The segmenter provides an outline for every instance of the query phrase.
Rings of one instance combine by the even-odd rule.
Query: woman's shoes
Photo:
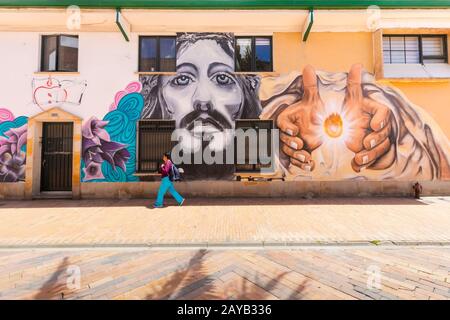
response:
[[[165,206],[161,205],[156,205],[155,202],[152,206],[154,207],[152,208],[162,208]],[[182,206],[185,200],[184,198],[179,204],[179,206]]]

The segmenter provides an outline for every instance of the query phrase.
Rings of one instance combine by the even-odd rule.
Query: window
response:
[[[267,71],[269,72],[273,70],[272,57],[272,37],[236,37],[235,53],[236,57],[236,71],[241,72],[262,72]]]
[[[170,152],[176,143],[171,141],[171,137],[172,133],[175,129],[175,120],[146,120],[148,119],[138,121],[138,138],[137,171],[141,173],[148,173],[157,172],[162,162],[162,155],[167,152]]]
[[[176,37],[142,36],[139,40],[139,71],[144,72],[174,72],[176,69]]]
[[[41,67],[41,71],[72,72],[78,72],[78,36],[64,35],[51,35],[49,36],[42,36],[42,46]]]
[[[234,151],[235,159],[235,168],[237,173],[252,172],[258,172],[264,168],[270,168],[272,164],[272,137],[273,121],[271,120],[247,119],[235,120],[235,128],[243,130],[244,134],[249,130],[253,130],[256,134],[253,140],[249,137],[245,137],[244,146],[244,152],[242,153],[240,142],[238,141],[238,137],[235,137]],[[270,163],[267,163],[267,159],[262,159],[261,156],[271,157]],[[261,134],[260,130],[266,130],[266,135]],[[264,148],[264,152],[261,152],[263,144],[265,144]]]
[[[444,35],[385,35],[383,38],[383,58],[385,64],[421,64],[444,63],[448,63],[447,48],[447,37]]]

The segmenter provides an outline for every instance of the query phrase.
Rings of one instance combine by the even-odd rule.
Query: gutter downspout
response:
[[[305,24],[304,28],[303,37],[303,42],[306,42],[308,38],[314,22],[314,8],[311,8],[309,11],[308,17]]]
[[[129,23],[125,20],[121,14],[121,10],[120,8],[116,8],[116,23],[120,31],[124,37],[127,42],[129,42],[130,41],[127,33],[125,29],[126,28],[130,31]]]

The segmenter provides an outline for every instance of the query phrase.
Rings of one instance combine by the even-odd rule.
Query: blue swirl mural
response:
[[[89,119],[83,126],[83,157],[81,165],[81,180],[92,182],[124,182],[139,181],[138,177],[134,176],[136,159],[136,126],[143,108],[144,100],[141,94],[136,92],[132,92],[127,94],[121,98],[115,109],[107,113],[101,121],[95,118]]]
[[[26,147],[27,131],[27,124],[28,118],[23,115],[12,120],[5,121],[0,123],[0,182],[16,182],[25,180]]]

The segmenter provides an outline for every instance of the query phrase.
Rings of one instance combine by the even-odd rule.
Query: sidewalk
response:
[[[167,201],[169,206],[163,209],[150,209],[151,200],[84,200],[78,201],[66,200],[0,201],[0,247],[25,247],[144,246],[162,247],[167,246],[255,246],[337,244],[382,244],[386,242],[400,244],[450,244],[450,196],[420,200],[395,198],[341,199],[192,199],[188,199],[183,207],[176,206],[171,198]]]
[[[432,247],[359,247],[307,248],[292,250],[147,250],[143,249],[131,250],[126,249],[60,250],[47,249],[39,250],[0,250],[0,299],[196,299],[200,300],[221,299],[417,299],[425,300],[434,299],[450,300],[450,248]],[[79,270],[79,287],[74,287],[73,270]],[[378,269],[380,282],[376,286],[374,274]]]

